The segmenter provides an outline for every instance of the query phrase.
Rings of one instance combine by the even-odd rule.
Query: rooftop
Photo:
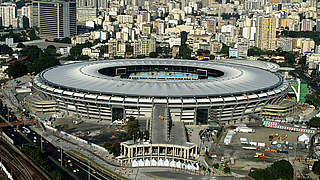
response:
[[[49,86],[59,89],[89,93],[104,94],[109,95],[153,97],[200,97],[217,96],[238,95],[247,94],[269,90],[277,87],[281,85],[283,81],[279,74],[258,67],[254,67],[250,65],[240,64],[236,62],[226,61],[222,62],[218,61],[198,61],[186,60],[152,59],[137,59],[133,60],[112,60],[89,62],[69,64],[58,66],[45,70],[37,75],[37,80]],[[98,72],[102,68],[132,66],[137,66],[144,65],[151,66],[160,65],[171,66],[192,67],[218,70],[224,72],[224,75],[213,79],[208,79],[172,82],[139,81],[131,79],[122,79],[104,75]]]

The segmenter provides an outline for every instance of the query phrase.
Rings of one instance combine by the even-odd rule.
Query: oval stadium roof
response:
[[[111,60],[88,62],[69,64],[58,66],[45,70],[37,75],[40,81],[56,88],[65,88],[70,90],[91,93],[97,93],[113,95],[130,96],[168,97],[193,97],[222,96],[246,93],[253,93],[274,88],[282,84],[282,78],[276,73],[260,68],[237,63],[230,63],[214,61],[197,61],[187,60],[165,59],[131,59],[129,60]],[[212,79],[208,79],[185,81],[171,81],[167,82],[151,81],[140,81],[132,79],[124,79],[103,75],[98,72],[99,69],[111,67],[133,66],[136,65],[156,65],[179,66],[184,66],[219,70],[225,73],[223,76]]]

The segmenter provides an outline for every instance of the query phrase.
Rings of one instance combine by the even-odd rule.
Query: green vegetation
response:
[[[188,46],[186,43],[187,39],[187,37],[188,33],[184,31],[182,31],[180,35],[181,37],[181,46],[179,48],[179,52],[177,57],[181,59],[194,59],[191,56],[192,51]]]
[[[269,167],[265,169],[256,169],[256,170],[249,173],[249,176],[256,180],[264,180],[283,179],[293,179],[294,171],[293,167],[289,161],[284,160],[280,160],[275,162]]]
[[[320,128],[320,117],[313,117],[309,120],[308,125],[311,127]],[[320,164],[319,165],[320,167]]]
[[[248,49],[248,56],[259,56],[263,55],[272,56],[283,56],[285,59],[285,61],[286,62],[278,64],[281,66],[288,66],[292,67],[295,63],[295,57],[298,55],[294,52],[281,51],[283,50],[279,48],[274,51],[270,50],[266,51],[260,50],[262,49],[255,47],[253,47]]]
[[[228,56],[229,56],[229,47],[231,46],[227,46],[227,45],[223,43],[222,45],[222,49],[221,47],[220,53],[225,54]]]
[[[320,43],[320,32],[316,31],[282,31],[281,34],[282,36],[294,38],[300,38],[302,37],[306,38],[310,38],[314,40],[316,45],[319,45]]]
[[[16,78],[24,75],[28,73],[34,73],[36,74],[47,68],[58,65],[60,64],[56,57],[56,48],[53,46],[49,46],[43,51],[36,46],[26,46],[21,50],[21,54],[27,58],[21,61],[16,61],[9,65],[8,69],[6,69],[6,73],[11,77]]]
[[[159,47],[161,46],[157,47],[159,46],[156,47],[156,52],[159,54],[169,54],[171,51],[172,50],[168,47]],[[132,51],[133,53],[133,50]]]
[[[158,57],[158,53],[156,52],[151,52],[149,55],[149,57],[153,58],[157,58]]]
[[[149,131],[140,131],[138,127],[138,121],[132,116],[130,116],[126,127],[126,136],[121,139],[121,141],[133,140],[140,139],[149,139],[150,133],[149,135]],[[120,154],[121,149],[120,145],[120,141],[118,142],[105,142],[103,145],[104,149],[105,148],[111,153],[115,156],[119,156]]]
[[[307,94],[306,99],[306,103],[312,104],[316,106],[320,106],[320,93],[319,91],[315,91],[315,92],[310,93],[312,94]]]
[[[318,175],[320,175],[320,161],[315,161],[312,167],[312,169],[313,173],[314,173]]]
[[[144,131],[144,132],[139,130],[138,125],[138,121],[132,116],[130,116],[128,121],[127,123],[126,138],[125,136],[124,140],[130,140],[134,139],[132,140],[139,139],[149,139],[149,133],[148,131]]]
[[[219,168],[219,164],[218,163],[214,163],[213,166],[216,170],[217,169]]]
[[[71,44],[71,39],[68,37],[64,37],[66,38],[59,39],[55,38],[57,39],[54,39],[54,42],[62,43]]]
[[[24,48],[26,46],[24,44],[20,43],[18,43],[17,48]]]
[[[93,46],[93,43],[92,43],[88,41],[87,41],[83,44],[76,44],[76,46],[72,47],[70,51],[70,56],[67,58],[70,60],[87,60],[86,58],[82,57],[81,52],[82,54],[82,49],[85,48],[89,48]]]
[[[223,169],[225,173],[230,173],[231,171],[230,167],[228,166],[227,166]]]
[[[5,45],[0,45],[0,54],[9,54],[11,56],[13,52],[12,48],[4,44]]]
[[[31,40],[35,40],[40,39],[36,34],[35,29],[28,29],[30,30],[23,31],[20,33],[14,33],[11,29],[8,34],[1,35],[0,37],[0,41],[5,41],[6,38],[13,38],[13,39],[15,43],[20,42],[28,41],[29,39]]]
[[[16,78],[16,77],[20,77],[28,73],[27,67],[24,63],[20,62],[17,61],[12,64],[6,69],[6,73],[11,77]]]
[[[21,151],[34,161],[36,164],[46,170],[52,178],[58,180],[62,180],[62,174],[61,172],[57,170],[52,167],[50,162],[47,160],[46,159],[47,155],[46,153],[42,153],[40,148],[33,149],[33,148],[27,146],[23,146],[25,147],[22,147]]]
[[[210,51],[208,50],[199,49],[197,52],[197,55],[200,56],[206,55],[210,55]]]
[[[103,147],[105,148],[115,156],[119,156],[120,154],[121,146],[120,148],[120,143],[118,142],[113,143],[109,142],[105,142],[107,143],[104,143]]]

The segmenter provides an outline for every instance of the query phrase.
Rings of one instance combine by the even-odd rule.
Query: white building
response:
[[[32,12],[32,5],[26,5],[28,6],[23,6],[21,9],[21,15],[27,18],[28,19],[29,27],[32,27],[33,23]]]
[[[173,46],[181,46],[181,38],[177,37],[178,38],[172,37],[168,39],[170,40],[168,41],[170,46],[171,49]]]
[[[17,27],[18,24],[17,19],[17,12],[16,5],[12,3],[2,3],[0,6],[0,11],[1,25],[5,27],[9,27],[11,24],[13,27]]]

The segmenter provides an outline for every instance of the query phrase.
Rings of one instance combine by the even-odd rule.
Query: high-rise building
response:
[[[1,3],[0,6],[0,13],[1,23],[2,21],[1,26],[8,27],[10,26],[17,27],[17,12],[16,5],[12,3]]]
[[[301,31],[312,31],[313,30],[314,22],[313,20],[309,19],[303,19],[301,22]]]
[[[49,39],[62,38],[71,36],[76,35],[76,2],[54,1],[33,1],[33,26],[39,28],[40,33],[40,37]]]
[[[248,10],[257,10],[261,8],[264,4],[264,1],[262,0],[246,0],[245,3],[245,9]]]
[[[263,50],[275,50],[276,48],[276,19],[273,17],[265,17],[259,16],[257,19],[256,41],[256,45],[257,47],[262,49]]]
[[[317,2],[316,7],[317,16],[316,25],[316,31],[320,31],[320,2]]]
[[[21,9],[21,16],[26,18],[22,18],[22,19],[26,19],[28,23],[28,27],[32,27],[33,25],[32,10],[32,4],[28,4],[30,5],[23,6]]]
[[[81,24],[85,24],[86,21],[89,21],[97,17],[98,15],[98,10],[97,8],[85,7],[77,7],[76,13],[77,15],[77,22]]]
[[[214,34],[216,33],[216,20],[212,18],[213,19],[208,19],[205,24],[205,29],[206,27],[207,32],[210,32]]]
[[[142,38],[135,42],[134,45],[134,55],[136,56],[138,55],[149,56],[151,52],[156,52],[156,42],[154,38],[152,38],[142,37]]]
[[[105,9],[109,7],[110,1],[108,0],[76,0],[76,4],[78,8],[90,8]]]

